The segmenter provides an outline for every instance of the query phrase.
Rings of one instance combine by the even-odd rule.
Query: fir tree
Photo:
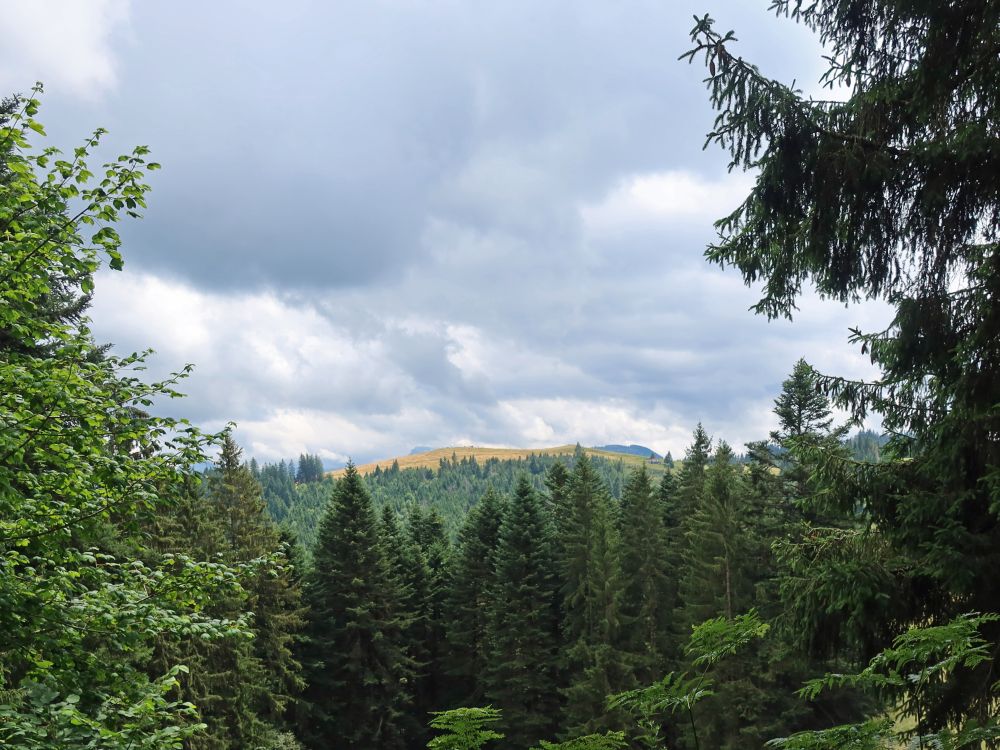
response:
[[[565,465],[561,461],[552,464],[546,473],[545,480],[545,486],[547,493],[547,505],[550,516],[552,517],[557,539],[562,536],[562,530],[570,516],[568,496],[569,481],[570,477]]]
[[[307,662],[309,710],[307,736],[312,748],[334,747],[358,750],[396,749],[404,747],[404,712],[408,701],[407,686],[412,680],[412,670],[402,639],[404,626],[394,594],[394,582],[369,495],[352,463],[337,483],[329,508],[322,521],[312,564],[306,579],[305,596],[309,611]]]
[[[496,582],[490,616],[490,639],[492,654],[486,678],[486,693],[489,700],[504,713],[504,732],[512,746],[527,749],[542,738],[554,736],[558,724],[559,703],[555,664],[558,653],[558,623],[554,605],[556,587],[549,524],[537,496],[523,476],[504,512],[496,558]]]

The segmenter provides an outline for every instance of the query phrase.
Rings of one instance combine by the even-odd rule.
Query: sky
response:
[[[330,465],[403,455],[415,446],[481,445],[531,447],[636,443],[681,457],[696,423],[739,448],[774,429],[773,399],[800,356],[827,374],[871,377],[869,360],[847,343],[850,326],[872,329],[889,321],[885,306],[845,306],[806,295],[793,321],[768,321],[747,310],[759,297],[736,272],[709,265],[702,256],[716,220],[737,207],[753,183],[753,174],[728,171],[725,153],[702,144],[713,120],[700,66],[680,62],[695,14],[708,13],[740,40],[729,48],[770,75],[818,94],[824,54],[811,31],[767,12],[769,0],[476,0],[254,1],[0,0],[6,27],[0,55],[0,92],[28,91],[36,79],[45,83],[40,116],[51,144],[69,151],[98,126],[109,129],[101,154],[108,158],[144,143],[164,169],[149,176],[152,189],[144,219],[123,225],[125,272],[101,271],[92,312],[94,334],[121,354],[153,348],[150,377],[196,365],[181,389],[189,396],[158,407],[213,430],[234,421],[236,439],[260,461],[317,453]]]

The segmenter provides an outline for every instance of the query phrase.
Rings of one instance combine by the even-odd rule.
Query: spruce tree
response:
[[[720,441],[708,470],[700,503],[685,520],[684,577],[682,581],[682,596],[685,608],[685,621],[691,626],[721,615],[730,619],[746,610],[752,603],[752,593],[743,571],[747,563],[746,525],[748,521],[745,492],[739,470],[732,462],[733,454],[727,443]]]
[[[604,700],[607,695],[628,686],[628,664],[621,648],[621,624],[620,613],[622,590],[619,541],[611,498],[588,457],[582,451],[577,454],[567,496],[568,513],[561,541],[562,615],[563,652],[561,662],[564,671],[566,706],[566,729],[572,736],[611,728],[613,720]]]
[[[818,376],[811,366],[803,359],[799,359],[795,365],[791,374],[782,384],[782,391],[775,401],[774,413],[779,418],[779,430],[771,432],[772,439],[781,444],[788,439],[810,433],[819,434],[828,432],[833,421],[828,397],[817,388]]]
[[[570,645],[591,632],[592,621],[589,617],[588,586],[595,507],[607,503],[607,493],[589,458],[583,452],[578,452],[566,496],[566,513],[559,527],[560,532],[557,544],[560,553],[559,566],[563,619],[562,627],[564,641]]]
[[[675,495],[679,514],[681,519],[698,507],[705,482],[705,470],[708,465],[710,457],[712,440],[705,431],[701,423],[698,423],[693,434],[693,441],[686,451],[682,467],[677,477],[677,487]]]
[[[668,561],[669,549],[662,506],[653,490],[645,466],[641,466],[630,475],[622,497],[620,519],[621,559],[623,588],[622,599],[623,647],[630,655],[636,679],[643,685],[651,683],[669,671],[668,656],[670,649],[669,629],[676,587]]]
[[[395,612],[401,628],[401,640],[412,674],[412,684],[407,693],[412,696],[430,661],[426,641],[425,610],[429,587],[429,571],[426,559],[420,547],[401,526],[398,514],[388,505],[382,505],[378,535],[386,555],[389,571],[386,590],[391,600],[396,602]],[[407,745],[423,744],[427,735],[425,707],[418,707],[411,696],[399,724],[401,734],[407,739]]]
[[[309,607],[308,646],[306,664],[309,686],[307,694],[311,704],[306,731],[309,744],[317,750],[331,746],[352,750],[393,750],[404,747],[404,714],[408,701],[407,686],[412,680],[412,669],[403,644],[403,628],[392,574],[369,495],[351,462],[337,483],[328,509],[322,520],[312,563],[305,582],[305,599]]]
[[[911,624],[947,623],[963,611],[1000,611],[1000,587],[995,552],[1000,546],[998,404],[1000,391],[1000,229],[1000,147],[995,124],[1000,118],[1000,4],[983,1],[927,2],[775,0],[773,9],[816,30],[830,54],[825,83],[843,87],[847,96],[815,99],[768,77],[737,55],[735,35],[718,33],[707,16],[697,21],[690,58],[705,56],[711,100],[719,115],[709,139],[729,151],[733,168],[755,168],[756,186],[737,210],[718,224],[720,239],[707,252],[712,261],[738,268],[747,282],[763,288],[756,310],[769,316],[790,316],[805,284],[840,302],[880,298],[895,308],[891,326],[875,333],[852,332],[854,341],[882,372],[870,382],[823,376],[819,385],[857,421],[877,412],[886,430],[898,436],[876,470],[840,460],[817,461],[825,497],[865,523],[864,533],[824,535],[800,559],[801,587],[796,606],[803,628],[819,628],[832,609],[845,615],[825,640],[831,648],[846,643],[877,652]],[[918,701],[921,732],[970,717],[986,720],[996,709],[983,685],[992,680],[987,665],[957,669]],[[992,652],[1000,641],[1000,625],[990,623],[982,630]],[[854,566],[858,575],[841,575]]]
[[[555,606],[556,585],[549,522],[536,494],[523,476],[504,512],[496,558],[496,582],[491,610],[489,641],[493,651],[486,676],[486,696],[492,704],[503,712],[505,734],[512,747],[529,748],[543,738],[554,736],[558,727],[559,699],[555,664],[558,653],[558,624]]]
[[[208,641],[193,637],[158,640],[154,650],[153,667],[159,670],[176,663],[185,663],[191,669],[180,690],[183,697],[197,706],[207,730],[188,741],[192,750],[214,750],[263,745],[290,721],[290,708],[304,686],[299,662],[293,657],[293,646],[304,624],[300,589],[278,530],[266,514],[260,486],[247,466],[241,463],[241,451],[230,435],[223,437],[220,454],[201,491],[193,486],[191,494],[157,519],[153,529],[154,543],[160,550],[248,565],[248,572],[270,558],[276,567],[246,574],[241,595],[215,598],[209,609],[218,617],[234,619],[251,612],[253,639],[227,639]]]
[[[423,663],[418,669],[413,689],[414,713],[424,717],[431,712],[449,708],[451,688],[445,665],[446,653],[445,620],[451,614],[447,612],[446,601],[449,585],[449,568],[450,544],[444,529],[444,522],[435,508],[425,510],[415,505],[410,510],[407,525],[407,533],[423,561],[426,574],[424,591],[416,612],[415,626],[421,646],[421,659]]]
[[[562,531],[570,515],[568,495],[570,475],[565,465],[560,461],[553,464],[546,473],[544,482],[547,492],[547,507],[555,528],[557,539],[562,536]]]
[[[483,678],[489,666],[490,646],[488,639],[489,612],[495,584],[495,560],[499,543],[504,506],[500,496],[490,487],[476,506],[471,509],[460,531],[452,565],[447,601],[447,657],[448,673],[455,680],[455,701],[457,706],[476,706],[485,703],[485,689]]]

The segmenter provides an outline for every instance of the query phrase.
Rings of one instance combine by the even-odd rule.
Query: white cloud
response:
[[[581,217],[588,230],[598,233],[653,224],[688,223],[708,224],[714,219],[731,212],[745,199],[755,179],[747,173],[729,173],[717,179],[708,179],[691,172],[680,170],[666,171],[633,175],[622,181],[599,203],[582,206]]]
[[[524,442],[524,447],[539,447],[578,442],[584,445],[600,445],[628,440],[639,443],[660,452],[674,450],[688,441],[690,430],[679,425],[676,417],[663,407],[645,413],[624,399],[606,399],[595,401],[570,398],[526,399],[507,400],[500,405],[500,411]]]
[[[0,90],[7,92],[26,92],[36,80],[43,81],[51,91],[63,91],[84,99],[93,99],[114,88],[118,80],[117,65],[112,46],[112,37],[129,22],[129,0],[5,0],[0,6],[4,21],[3,44],[0,48]]]

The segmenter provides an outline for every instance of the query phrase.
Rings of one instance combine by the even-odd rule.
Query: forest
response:
[[[838,302],[883,299],[894,311],[886,330],[852,332],[852,342],[881,374],[868,382],[820,372],[800,359],[774,395],[774,431],[737,448],[697,424],[683,457],[656,472],[585,454],[511,461],[442,460],[436,471],[391,467],[362,477],[351,463],[337,480],[325,475],[320,457],[304,453],[295,463],[258,463],[237,444],[230,429],[213,434],[178,416],[186,369],[157,382],[144,377],[150,353],[119,356],[94,338],[88,313],[99,269],[124,270],[121,226],[142,216],[155,163],[144,145],[95,167],[106,133],[99,128],[68,154],[44,145],[40,85],[0,106],[0,746],[36,750],[186,750],[639,749],[1000,748],[1000,158],[1000,3],[984,0],[941,3],[910,0],[773,0],[772,12],[813,29],[830,52],[825,82],[839,94],[823,101],[764,75],[707,16],[696,17],[684,63],[702,66],[715,122],[703,145],[727,152],[732,170],[752,170],[756,182],[737,210],[716,222],[717,238],[704,255],[761,292],[754,314],[790,318],[809,289]]]

